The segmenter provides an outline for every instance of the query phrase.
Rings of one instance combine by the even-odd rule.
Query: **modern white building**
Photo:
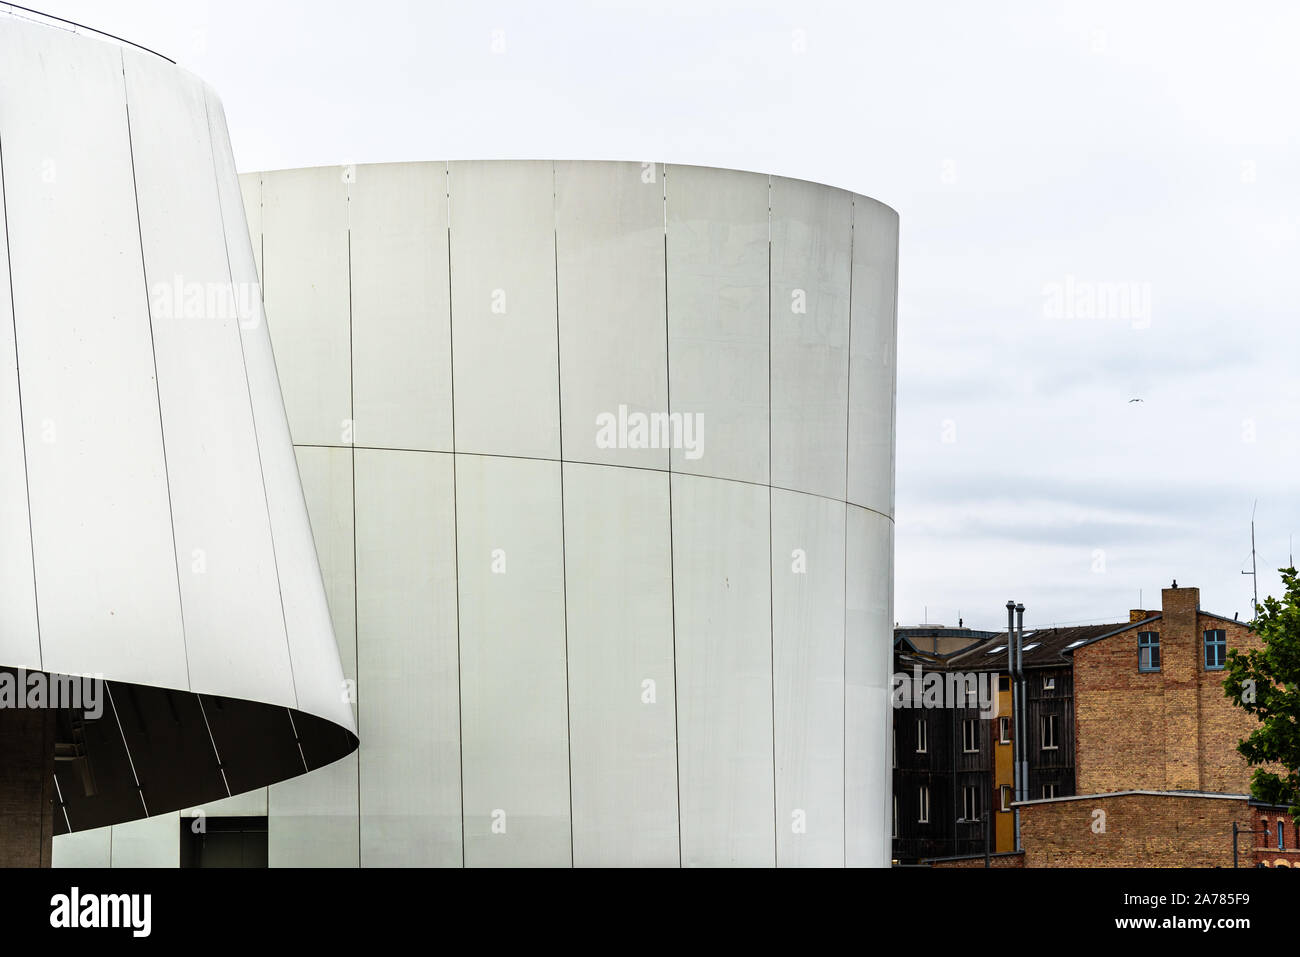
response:
[[[353,710],[361,749],[284,782],[278,773],[223,801],[219,791],[138,820],[54,838],[56,866],[266,862],[276,866],[886,865],[889,860],[896,213],[874,200],[824,186],[764,174],[652,163],[443,162],[284,171],[242,176],[240,203],[216,98],[169,63],[100,43],[75,101],[100,147],[86,156],[76,124],[51,122],[73,94],[56,83],[43,99],[8,94],[42,69],[27,27],[4,32],[4,166],[9,219],[28,231],[13,272],[19,368],[41,353],[64,378],[58,393],[89,417],[88,387],[121,381],[88,361],[77,335],[116,336],[94,322],[45,343],[36,329],[43,287],[20,277],[58,274],[59,250],[39,242],[42,155],[90,210],[108,209],[79,242],[111,242],[124,268],[57,292],[97,316],[128,317],[159,363],[155,398],[104,411],[79,463],[152,470],[154,484],[119,488],[152,523],[155,547],[132,543],[172,576],[173,601],[231,675],[229,695],[295,706],[239,681],[276,681],[255,617],[276,580],[308,586],[318,558],[337,646],[312,687],[333,703],[298,707],[351,738]],[[106,524],[97,545],[118,558],[93,593],[105,614],[142,591],[115,539],[136,526],[64,460],[44,466],[88,521]],[[33,491],[35,579],[85,584],[104,562],[47,548]],[[316,552],[285,554],[276,527],[271,488],[308,510]],[[183,516],[240,568],[190,583],[184,561],[193,551]],[[207,282],[259,292],[218,338]],[[291,481],[284,416],[261,428],[277,371],[302,487]],[[259,452],[266,503],[228,491]],[[282,645],[297,664],[291,609],[324,609],[317,599],[284,600]],[[104,665],[154,657],[102,644]],[[166,328],[186,328],[182,360],[169,358]],[[178,526],[169,549],[161,519],[169,505]],[[243,408],[228,390],[246,379]]]
[[[153,53],[0,17],[0,588],[0,862],[49,865],[50,836],[183,809],[328,765],[356,749],[355,730],[261,306],[239,188],[220,103],[200,81]],[[74,693],[81,707],[69,707],[59,693]]]

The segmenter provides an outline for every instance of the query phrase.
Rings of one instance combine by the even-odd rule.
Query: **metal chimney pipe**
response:
[[[1028,800],[1028,725],[1026,685],[1024,676],[1023,659],[1024,638],[1023,625],[1024,605],[1018,602],[1015,609],[1017,614],[1016,665],[1018,687],[1014,696],[1021,702],[1018,710],[1019,726],[1017,733],[1023,743],[1018,755],[1019,764],[1017,769],[1018,777],[1019,801]]]
[[[1012,690],[1012,709],[1010,717],[1013,730],[1013,795],[1018,795],[1017,776],[1018,759],[1021,747],[1021,741],[1016,716],[1018,700],[1015,690],[1014,678],[1015,670],[1015,631],[1014,616],[1015,602],[1009,599],[1006,605],[1008,616],[1008,633],[1007,642],[1009,686]],[[1020,831],[1020,809],[1014,808],[1015,848],[1018,851],[1022,850]]]

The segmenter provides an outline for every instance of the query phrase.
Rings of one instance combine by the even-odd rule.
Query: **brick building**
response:
[[[1249,799],[1250,768],[1235,747],[1255,726],[1255,719],[1229,701],[1222,688],[1227,651],[1259,647],[1260,641],[1243,622],[1199,608],[1199,589],[1174,586],[1163,590],[1160,610],[1132,610],[1128,623],[1097,627],[1066,642],[1058,652],[1068,663],[1072,738],[1067,738],[1073,757],[1071,791],[1047,792],[1031,770],[1030,800],[1020,803],[1024,854],[999,861],[1001,866],[1213,867],[1233,865],[1233,824],[1238,825],[1239,866],[1300,866],[1300,831],[1284,809]],[[1042,720],[1042,695],[1035,701],[1036,682],[1030,679],[1029,761],[1042,763],[1043,733],[1033,731]],[[983,857],[963,847],[944,860],[931,859],[936,866],[983,866]],[[1001,649],[980,647],[946,659],[945,667],[967,667],[980,653],[992,655]],[[1047,638],[1041,629],[1027,636],[1028,643]]]
[[[961,707],[938,710],[897,710],[894,722],[894,780],[895,814],[893,858],[903,863],[975,853],[982,859],[986,844],[994,854],[1014,850],[1011,697],[1005,633],[967,633],[965,642],[953,642],[947,654],[914,629],[896,629],[895,671],[906,675],[919,666],[925,674],[989,675],[996,684],[997,714],[988,718],[975,708]],[[1069,652],[1083,642],[1111,633],[1122,623],[1060,628],[1043,628],[1026,633],[1024,654],[1029,722],[1029,794],[1037,798],[1076,794],[1072,660]]]
[[[1164,588],[1161,611],[1134,610],[1128,627],[1074,649],[1077,791],[1084,794],[1131,790],[1181,790],[1248,794],[1251,769],[1236,750],[1237,742],[1251,731],[1255,720],[1232,704],[1222,689],[1226,650],[1259,647],[1260,641],[1243,622],[1199,609],[1199,588]]]
[[[1237,867],[1300,867],[1300,835],[1283,807],[1260,804],[1243,795],[1187,791],[1133,790],[1022,804],[1023,867],[1233,867],[1233,824],[1237,823]]]
[[[1127,791],[1021,804],[1024,852],[992,855],[987,864],[993,868],[1096,867],[1233,867],[1233,823],[1238,824],[1236,864],[1240,867],[1300,867],[1300,832],[1282,807],[1260,804],[1242,796],[1191,792]],[[948,868],[985,867],[985,858],[977,854],[929,861],[933,866]]]

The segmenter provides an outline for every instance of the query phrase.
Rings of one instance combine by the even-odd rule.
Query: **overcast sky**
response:
[[[1260,594],[1277,593],[1292,531],[1300,538],[1300,504],[1294,481],[1300,459],[1300,105],[1300,6],[1293,3],[799,3],[357,2],[28,0],[26,4],[127,37],[172,57],[207,80],[223,98],[241,171],[354,162],[480,158],[604,158],[739,167],[824,182],[876,197],[901,213],[895,619],[1003,627],[1007,598],[1025,601],[1029,623],[1126,620],[1129,607],[1154,607],[1171,579],[1201,588],[1204,608],[1249,617],[1249,519],[1256,498]]]

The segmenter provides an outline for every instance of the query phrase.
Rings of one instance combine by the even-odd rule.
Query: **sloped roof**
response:
[[[1153,613],[1141,622],[1124,622],[1042,628],[1026,632],[1023,660],[1025,668],[1061,667],[1070,663],[1073,651],[1078,647],[1160,620],[1159,613]],[[1006,635],[984,640],[977,646],[947,659],[943,666],[956,670],[1007,670]]]

